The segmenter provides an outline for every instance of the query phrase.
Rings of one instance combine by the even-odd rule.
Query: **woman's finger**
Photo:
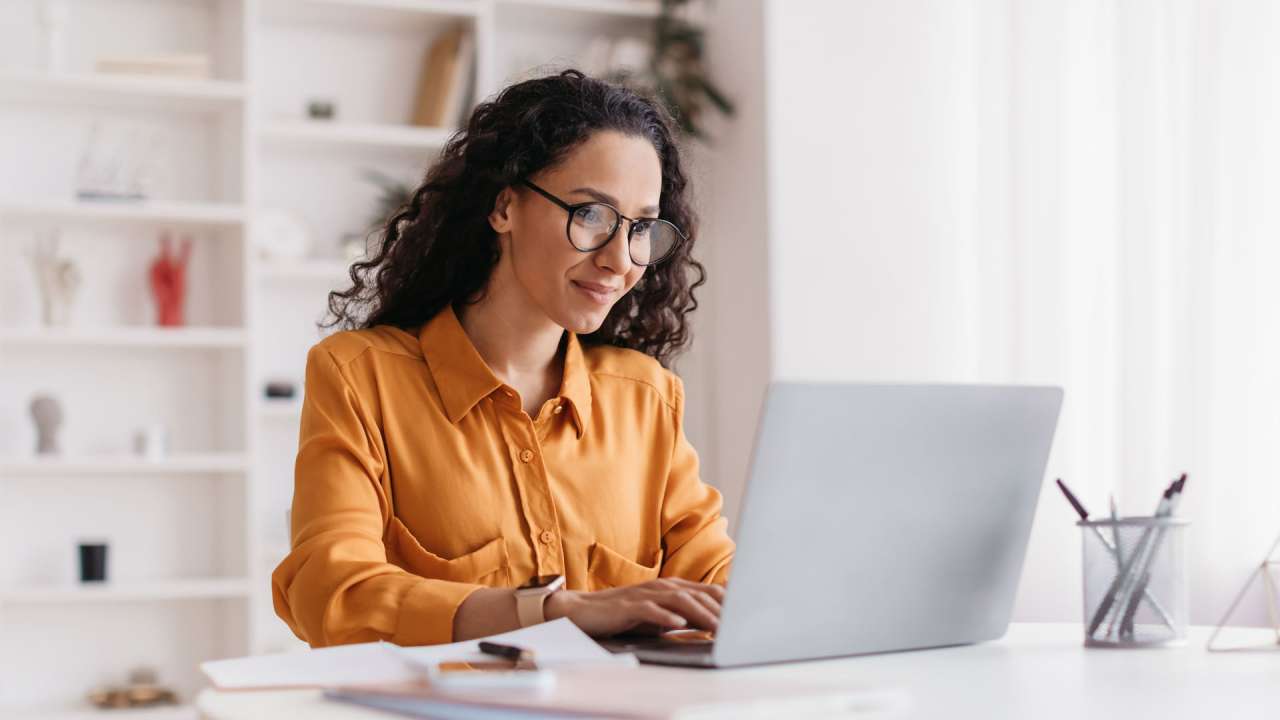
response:
[[[682,578],[671,577],[663,579],[687,589],[700,591],[708,595],[712,598],[719,604],[724,604],[725,588],[721,585],[710,583],[703,583],[692,581]]]
[[[718,616],[695,598],[691,591],[682,590],[659,591],[653,595],[653,599],[663,607],[678,613],[697,628],[707,630],[715,630],[718,625]]]
[[[687,626],[687,621],[682,615],[667,608],[653,600],[628,601],[629,613],[632,619],[641,622],[648,622],[663,628],[681,628]]]

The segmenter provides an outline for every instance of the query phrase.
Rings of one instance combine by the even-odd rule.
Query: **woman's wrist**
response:
[[[543,614],[547,621],[555,620],[569,615],[570,608],[577,599],[578,592],[562,588],[553,592],[544,599]]]

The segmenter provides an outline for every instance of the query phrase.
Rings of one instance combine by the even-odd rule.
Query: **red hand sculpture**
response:
[[[192,242],[191,238],[184,236],[181,247],[176,256],[172,253],[170,234],[166,233],[160,237],[161,252],[151,263],[149,269],[150,286],[158,311],[158,325],[175,327],[184,325],[183,311],[185,303],[186,269],[190,257]]]

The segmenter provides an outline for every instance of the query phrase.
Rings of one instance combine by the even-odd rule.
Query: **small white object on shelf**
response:
[[[152,423],[135,431],[134,440],[134,453],[150,462],[160,462],[168,455],[168,434],[167,429],[162,423]]]
[[[254,221],[252,243],[259,257],[279,261],[295,261],[304,258],[311,247],[311,233],[302,219],[294,213],[280,209],[267,209],[260,212]]]
[[[59,72],[65,68],[65,30],[70,14],[66,0],[43,0],[40,16],[45,35],[46,67],[51,72]]]

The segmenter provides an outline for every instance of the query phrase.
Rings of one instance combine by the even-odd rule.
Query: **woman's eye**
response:
[[[643,237],[647,235],[653,225],[652,221],[639,221],[634,224],[632,234],[633,237]]]
[[[594,224],[602,222],[603,215],[600,209],[593,206],[589,206],[578,209],[576,214],[578,219],[583,222],[589,224]]]

